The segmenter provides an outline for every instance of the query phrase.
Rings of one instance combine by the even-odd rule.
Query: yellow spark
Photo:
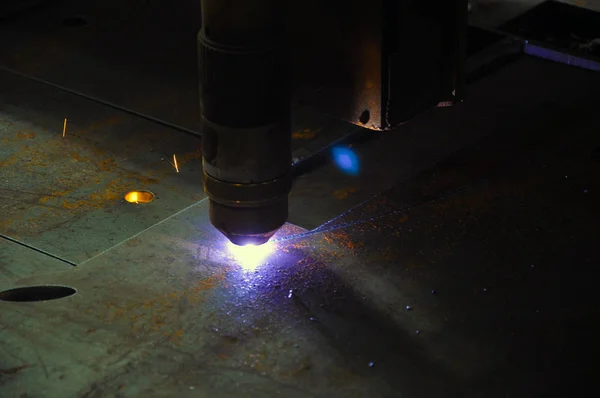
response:
[[[66,135],[66,130],[67,122],[67,118],[65,118],[64,120],[63,129],[63,134],[62,132],[63,139]]]
[[[174,162],[173,164],[175,168],[177,173],[179,173],[179,170],[176,158],[176,156],[174,153],[173,158]]]

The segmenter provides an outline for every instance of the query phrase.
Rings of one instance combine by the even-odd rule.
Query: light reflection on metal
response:
[[[248,271],[252,271],[265,263],[268,258],[273,252],[274,248],[274,244],[271,241],[261,245],[250,245],[238,246],[228,241],[228,250],[242,269]]]
[[[358,157],[351,149],[343,147],[334,147],[332,150],[333,159],[336,165],[343,171],[348,174],[353,175],[357,175],[359,172],[359,162]]]
[[[566,53],[537,45],[525,40],[524,49],[524,53],[531,56],[580,68],[595,71],[600,71],[600,63],[590,59],[572,55]]]
[[[154,199],[154,194],[150,192],[146,191],[131,191],[126,194],[124,198],[127,202],[137,204],[143,204],[152,202]]]

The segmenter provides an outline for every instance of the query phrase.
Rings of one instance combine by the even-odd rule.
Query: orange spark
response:
[[[173,158],[174,162],[173,164],[175,168],[177,173],[179,173],[179,170],[176,157],[174,153]]]
[[[67,118],[65,118],[64,120],[63,129],[63,134],[62,132],[63,139],[66,135],[66,130],[67,122]]]

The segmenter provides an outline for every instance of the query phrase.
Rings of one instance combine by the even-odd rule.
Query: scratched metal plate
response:
[[[592,369],[576,354],[589,352],[597,346],[595,318],[599,302],[593,286],[595,269],[600,260],[598,249],[598,169],[588,153],[599,144],[594,134],[551,144],[563,148],[519,169],[503,169],[487,181],[468,190],[394,215],[288,241],[284,237],[299,232],[285,229],[278,238],[278,251],[255,271],[243,271],[225,248],[226,241],[210,227],[204,201],[70,271],[23,279],[19,285],[59,283],[75,287],[80,293],[67,299],[43,303],[0,303],[0,322],[6,355],[0,356],[4,396],[150,396],[201,396],[384,397],[424,397],[540,396],[567,380],[580,384],[579,376]],[[564,130],[548,128],[548,136],[558,137]]]
[[[203,198],[201,159],[198,139],[173,132],[168,129],[43,85],[5,73],[0,73],[0,102],[3,106],[0,110],[0,213],[0,233],[6,235],[75,263],[82,261],[105,250]],[[154,192],[157,198],[152,204],[137,206],[121,201],[127,191],[145,189]],[[177,173],[169,161],[177,153],[181,173]],[[68,118],[66,136],[62,137],[64,118]]]

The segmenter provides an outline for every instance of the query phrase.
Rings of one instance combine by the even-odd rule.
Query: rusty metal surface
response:
[[[75,263],[85,260],[204,198],[199,141],[145,121],[43,85],[6,73],[0,73],[0,102],[2,106],[0,113],[0,179],[3,183],[0,187],[0,233],[6,235]],[[122,201],[123,197],[129,190],[147,189],[155,193],[157,198],[152,204],[137,206]],[[177,173],[169,163],[173,153],[177,155],[181,173]],[[62,137],[64,118],[68,118],[65,138]]]
[[[459,193],[405,211],[317,234],[305,235],[291,227],[280,234],[277,252],[255,271],[244,271],[225,249],[226,242],[209,227],[204,201],[72,270],[21,279],[14,286],[56,283],[78,288],[78,295],[57,301],[40,303],[0,303],[0,338],[7,355],[0,356],[1,390],[6,396],[87,397],[245,396],[436,397],[504,397],[545,396],[560,387],[580,385],[591,369],[579,354],[596,350],[598,299],[593,286],[599,255],[597,248],[600,167],[590,154],[599,144],[595,133],[573,136],[566,142],[549,141],[555,151],[545,151],[524,167],[500,169],[482,183]],[[548,137],[569,134],[559,126],[548,126]],[[370,215],[378,216],[382,209],[375,205]],[[297,239],[285,240],[287,234],[294,234]]]

